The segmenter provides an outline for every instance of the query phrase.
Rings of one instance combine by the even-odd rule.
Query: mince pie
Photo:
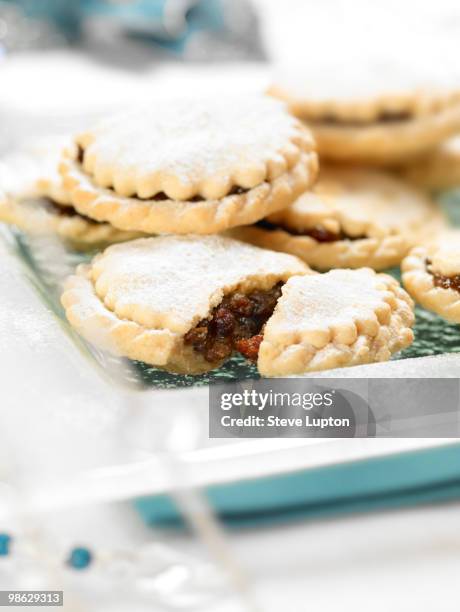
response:
[[[392,354],[410,345],[413,340],[412,326],[414,321],[412,300],[393,278],[385,274],[378,274],[367,267],[357,270],[333,270],[327,273],[289,279],[282,289],[282,294],[274,313],[265,326],[258,358],[258,367],[261,374],[267,376],[280,376],[389,360]]]
[[[445,221],[439,209],[422,192],[387,173],[378,170],[330,167],[321,168],[319,180],[313,190],[302,195],[288,208],[270,216],[257,224],[231,231],[233,236],[259,246],[295,254],[316,270],[325,270],[333,268],[355,268],[366,266],[381,270],[399,264],[410,248],[419,242],[426,234],[430,234],[444,227]]]
[[[287,102],[292,112],[309,126],[313,133],[321,159],[365,164],[390,165],[404,161],[429,151],[448,138],[460,132],[460,73],[456,56],[458,32],[455,28],[445,27],[434,44],[434,33],[430,32],[430,44],[421,38],[411,46],[411,38],[417,27],[403,33],[404,49],[397,50],[393,38],[384,41],[384,46],[380,50],[371,48],[377,43],[374,34],[387,31],[380,22],[377,30],[371,29],[372,39],[364,52],[354,47],[354,41],[362,41],[364,31],[360,20],[354,20],[345,26],[342,19],[337,19],[338,35],[343,41],[343,49],[336,43],[333,47],[334,53],[324,53],[308,56],[301,66],[278,67],[276,80],[269,93]],[[392,19],[388,26],[394,34],[395,16],[386,4],[380,19]],[[360,14],[370,6],[374,11],[376,4],[362,1],[363,7],[355,12]],[[333,10],[328,2],[325,17],[330,23]],[[433,28],[443,23],[437,16],[429,21]],[[441,56],[450,43],[450,49],[441,62],[436,60],[436,53]],[[423,60],[420,54],[428,54]]]
[[[454,323],[460,323],[460,230],[451,230],[440,235],[428,245],[414,248],[404,260],[402,264],[402,278],[405,287],[412,297],[424,307],[438,314],[447,320]]]
[[[296,257],[260,249],[222,236],[163,236],[137,240],[110,247],[95,257],[91,264],[80,266],[67,283],[62,299],[68,320],[86,339],[114,353],[174,371],[185,373],[200,373],[216,368],[237,351],[255,362],[266,321],[271,317],[281,293],[281,286],[294,274],[312,274],[308,267]]]
[[[147,106],[134,109],[108,119],[92,130],[76,136],[77,149],[62,160],[60,168],[75,207],[81,213],[99,221],[106,221],[122,229],[149,233],[212,234],[239,225],[252,223],[289,205],[312,184],[316,177],[318,162],[310,132],[288,112],[281,102],[262,95],[195,99],[154,100]]]
[[[222,236],[165,236],[138,240],[110,247],[94,258],[91,264],[81,265],[67,282],[62,298],[68,320],[87,340],[108,351],[180,373],[195,374],[218,367],[233,354],[239,354],[256,364],[262,375],[283,375],[388,359],[392,353],[408,345],[412,339],[410,328],[413,322],[412,302],[396,281],[385,275],[378,275],[370,269],[336,271],[322,275],[313,273],[303,262],[293,256],[265,250]],[[313,282],[303,282],[303,277],[312,277]]]

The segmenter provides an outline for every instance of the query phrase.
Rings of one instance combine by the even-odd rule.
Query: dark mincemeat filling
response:
[[[432,271],[430,267],[431,265],[431,261],[427,259],[426,264],[427,271],[433,276],[433,282],[434,286],[439,288],[446,289],[451,289],[456,291],[460,293],[460,275],[455,275],[450,277],[442,275]]]
[[[194,350],[203,356],[205,360],[212,363],[221,361],[231,356],[235,350],[254,363],[257,359],[260,345],[263,339],[262,331],[265,324],[272,314],[281,295],[281,288],[284,283],[279,283],[267,291],[255,291],[249,294],[237,292],[224,297],[220,305],[213,310],[209,319],[205,319],[199,322],[197,326],[186,334],[184,340],[185,344],[193,346]]]
[[[408,112],[391,112],[387,111],[379,114],[374,120],[370,122],[363,120],[364,121],[354,120],[341,120],[341,119],[331,115],[327,115],[313,122],[319,125],[336,125],[342,127],[365,127],[369,125],[395,123],[405,122],[410,120],[414,117]]]
[[[43,202],[46,209],[54,214],[65,217],[79,217],[83,219],[88,222],[96,224],[103,223],[90,218],[80,213],[74,208],[72,206],[60,205],[55,202],[49,198],[43,198]]]
[[[148,200],[161,201],[171,200],[171,198],[167,196],[164,192],[159,192],[153,196],[146,198],[142,198],[137,195],[134,195],[135,198],[139,200],[150,201]],[[240,187],[234,186],[225,197],[233,195],[238,195],[246,193],[248,190]],[[204,197],[197,195],[183,201],[190,202],[199,202],[206,201]]]
[[[44,206],[48,211],[61,216],[66,216],[70,217],[79,216],[79,214],[72,206],[60,205],[55,202],[50,198],[43,198],[43,202]]]
[[[84,158],[85,153],[83,148],[80,146],[78,146],[77,151],[77,161],[79,164],[83,164]]]
[[[269,231],[282,230],[294,236],[308,236],[321,243],[328,243],[343,240],[360,240],[365,238],[365,236],[359,236],[353,237],[348,235],[343,232],[337,233],[330,231],[320,225],[317,225],[311,228],[303,230],[296,230],[287,227],[281,224],[274,224],[264,220],[256,223],[256,226]]]
[[[132,194],[132,196],[139,200],[143,201],[147,201],[151,200],[156,201],[165,201],[171,199],[164,192],[160,192],[148,198],[142,198],[135,194]],[[225,197],[232,195],[238,195],[243,194],[248,192],[249,190],[235,185]],[[84,155],[85,153],[83,148],[79,145],[77,155],[77,162],[82,165],[84,160]],[[200,202],[206,200],[201,196],[197,195],[185,201],[190,202]]]

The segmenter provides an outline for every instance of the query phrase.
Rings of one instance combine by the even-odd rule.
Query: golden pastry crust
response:
[[[266,182],[274,181],[298,164],[302,153],[311,149],[311,139],[300,127],[298,120],[288,113],[284,104],[261,94],[234,97],[214,97],[183,99],[158,99],[146,106],[111,117],[91,130],[77,136],[76,141],[83,151],[82,168],[95,186],[110,189],[121,196],[150,200],[157,194],[164,194],[168,200],[189,201],[195,197],[211,200],[219,200],[230,194],[234,188],[252,189]]]
[[[394,165],[422,154],[460,131],[460,102],[435,112],[405,120],[390,122],[378,122],[361,125],[348,125],[340,122],[332,123],[308,121],[308,125],[314,134],[320,156],[333,161],[348,162],[378,165]]]
[[[316,99],[298,87],[293,87],[286,84],[275,83],[269,87],[267,93],[285,102],[290,110],[294,115],[307,121],[320,121],[326,118],[335,120],[339,123],[353,122],[365,124],[378,122],[382,118],[405,116],[413,118],[426,116],[460,103],[460,92],[442,90],[434,88],[426,89],[416,88],[410,91],[392,92],[375,92],[374,96],[364,97],[357,95],[347,98],[320,98]]]
[[[0,221],[13,225],[25,232],[34,235],[57,235],[77,249],[93,248],[98,245],[124,241],[143,236],[138,232],[128,232],[120,230],[107,223],[100,223],[78,214],[71,205],[69,196],[63,185],[58,170],[59,158],[65,147],[69,147],[68,140],[61,137],[54,137],[41,140],[22,151],[10,155],[0,160],[0,183],[8,193],[0,203]]]
[[[388,360],[393,353],[410,345],[413,340],[412,326],[414,322],[413,305],[412,300],[393,278],[383,274],[378,274],[367,268],[357,270],[335,270],[324,274],[305,277],[293,277],[284,285],[281,296],[273,314],[266,324],[258,358],[258,369],[263,376],[282,376]]]
[[[402,262],[402,279],[405,287],[412,297],[424,307],[438,314],[450,322],[460,323],[460,291],[450,286],[449,279],[457,280],[457,287],[460,287],[460,231],[453,230],[447,233],[442,234],[431,244],[414,248]],[[442,281],[436,283],[436,277]]]
[[[64,187],[62,179],[58,171],[58,159],[56,164],[54,167],[54,172],[51,174],[47,174],[43,173],[36,181],[36,188],[35,195],[40,195],[49,199],[58,205],[66,207],[71,207],[71,202],[70,197],[67,191]]]
[[[99,223],[75,213],[74,209],[69,206],[57,205],[62,208],[62,212],[57,210],[57,206],[53,207],[48,200],[38,197],[22,200],[16,200],[12,198],[6,198],[0,202],[0,221],[14,225],[26,233],[33,235],[56,235],[78,249],[86,249],[105,244],[124,241],[140,237],[139,232],[128,232],[118,229],[107,223]]]
[[[200,321],[209,317],[212,309],[220,303],[225,295],[235,290],[246,292],[268,289],[294,275],[312,273],[307,266],[294,257],[263,250],[220,236],[164,236],[138,240],[110,247],[94,258],[91,264],[78,267],[76,274],[68,279],[62,298],[68,320],[83,337],[108,351],[173,371],[188,373],[199,373],[218,367],[220,362],[210,363],[184,341],[184,336]]]
[[[268,217],[268,222],[274,225],[272,229],[256,226],[237,228],[231,232],[234,237],[262,247],[290,253],[299,257],[315,269],[326,270],[333,268],[355,268],[367,266],[380,270],[399,264],[409,249],[420,241],[427,234],[439,231],[446,223],[439,209],[421,192],[389,174],[377,170],[324,167],[321,171],[320,178],[312,192],[302,195],[296,202],[286,209]],[[317,229],[326,231],[337,238],[323,241],[314,237]]]
[[[432,151],[422,156],[415,159],[399,168],[399,172],[403,178],[407,180],[421,188],[432,190],[439,190],[460,187],[460,137],[456,136],[448,140]]]
[[[220,232],[235,226],[253,223],[265,216],[288,206],[315,181],[318,167],[317,157],[313,150],[313,143],[307,135],[304,141],[305,149],[301,154],[296,164],[290,169],[271,181],[267,181],[245,192],[226,196],[218,200],[185,201],[173,200],[143,200],[121,196],[109,189],[103,189],[95,185],[89,177],[85,174],[76,160],[69,157],[62,160],[60,169],[73,204],[78,211],[99,221],[106,221],[119,228],[131,231],[141,231],[146,233],[209,234]]]
[[[325,271],[335,268],[359,268],[363,266],[369,266],[376,270],[382,270],[399,264],[409,247],[408,242],[401,236],[391,236],[383,238],[370,238],[351,241],[340,240],[330,243],[320,243],[315,239],[308,236],[295,236],[281,229],[267,230],[253,226],[239,228],[230,234],[236,238],[263,248],[270,248],[277,251],[289,253],[302,259],[315,270]]]

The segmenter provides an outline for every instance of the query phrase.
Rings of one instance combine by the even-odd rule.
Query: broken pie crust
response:
[[[146,238],[110,247],[93,259],[92,264],[79,266],[75,275],[68,279],[62,299],[68,320],[85,339],[110,352],[145,362],[175,372],[195,374],[217,368],[222,362],[209,362],[190,344],[185,343],[185,335],[202,321],[209,317],[225,296],[237,291],[248,294],[256,290],[262,291],[272,289],[278,282],[284,282],[294,274],[312,274],[311,270],[303,262],[292,256],[264,250],[221,236],[164,236],[156,238]]]
[[[99,127],[76,138],[79,149],[62,160],[60,169],[74,206],[79,212],[99,221],[107,221],[122,229],[149,233],[208,234],[219,232],[235,226],[252,223],[271,213],[286,207],[310,186],[316,178],[318,162],[311,134],[300,122],[289,114],[281,102],[259,95],[227,100],[202,100],[198,103],[173,102],[167,105],[157,102],[145,112],[135,111],[110,119]]]
[[[366,266],[381,270],[399,264],[409,249],[420,241],[427,234],[436,232],[445,226],[445,220],[439,209],[421,192],[396,177],[378,170],[330,167],[321,168],[320,177],[312,192],[303,194],[290,207],[267,218],[268,225],[253,226],[237,228],[231,232],[234,237],[262,247],[290,253],[299,257],[315,269],[323,271],[333,268],[355,268]],[[331,235],[331,239],[315,239],[315,230],[325,231]]]
[[[221,366],[222,360],[209,361],[185,339],[195,330],[200,331],[206,321],[210,321],[228,297],[242,294],[250,297],[257,292],[275,292],[277,303],[258,332],[255,357],[260,373],[267,376],[294,374],[328,368],[385,360],[412,341],[411,326],[413,322],[412,301],[395,280],[368,269],[334,271],[323,275],[315,274],[297,258],[264,250],[221,236],[166,236],[139,240],[110,247],[94,258],[91,264],[79,266],[76,274],[68,279],[62,298],[68,320],[84,338],[105,350],[179,373],[196,374]],[[312,276],[313,282],[301,282],[304,276]]]
[[[282,294],[271,318],[266,323],[258,358],[258,369],[263,376],[282,376],[388,360],[393,353],[410,345],[413,340],[412,326],[414,322],[413,303],[408,295],[393,278],[385,274],[377,274],[371,269],[364,268],[357,270],[334,270],[324,274],[291,277],[283,287]]]
[[[449,230],[427,245],[415,247],[402,262],[402,279],[404,286],[413,298],[425,308],[434,312],[453,323],[460,323],[460,290],[453,288],[454,284],[460,288],[460,230]]]

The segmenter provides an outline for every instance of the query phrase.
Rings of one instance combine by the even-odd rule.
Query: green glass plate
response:
[[[136,387],[153,387],[161,389],[200,386],[237,380],[260,378],[256,368],[240,357],[231,358],[221,368],[206,374],[195,376],[172,374],[141,362],[115,357],[98,350],[78,336],[67,322],[59,299],[63,279],[73,271],[78,264],[89,261],[94,253],[81,254],[66,248],[60,243],[44,238],[28,237],[17,231],[6,228],[2,234],[11,249],[24,265],[25,272],[45,303],[57,317],[66,332],[71,336],[78,348],[98,366],[104,375],[109,377],[113,382]],[[416,311],[415,340],[410,347],[394,356],[394,359],[428,356],[439,354],[460,352],[460,327],[447,322],[433,313],[417,306]],[[460,191],[442,195],[439,199],[440,203],[455,224],[460,226]],[[401,274],[398,268],[387,271],[399,280]]]

